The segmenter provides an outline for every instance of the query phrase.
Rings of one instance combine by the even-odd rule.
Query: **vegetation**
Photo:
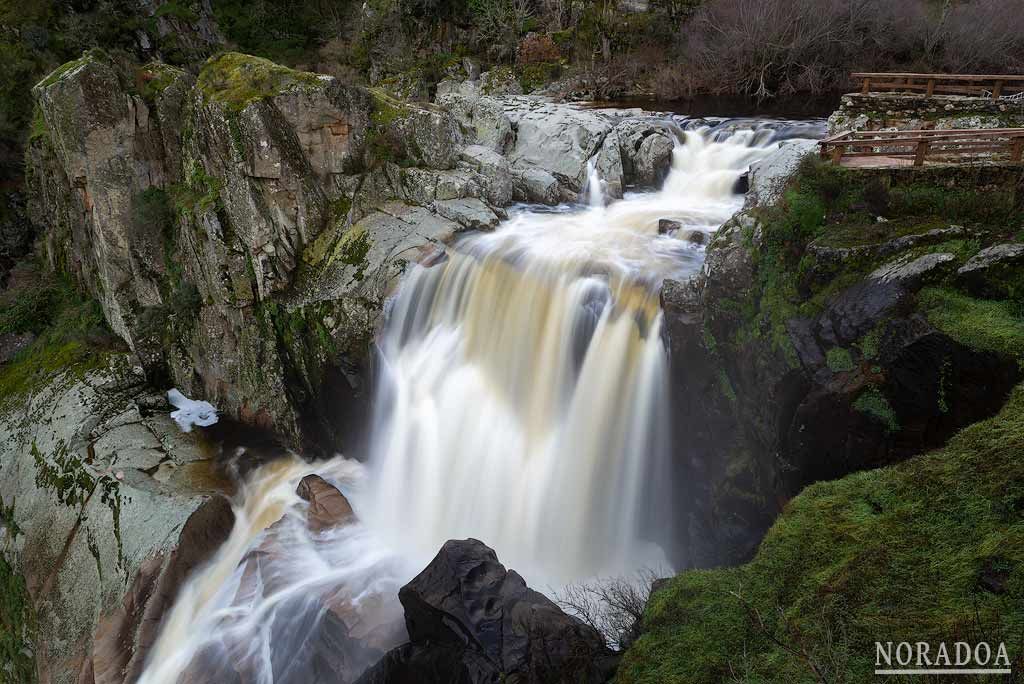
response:
[[[1016,670],[1024,665],[1024,534],[1024,462],[1018,456],[1024,445],[1024,387],[1017,387],[1000,415],[963,430],[945,448],[888,468],[853,474],[840,480],[812,485],[789,503],[751,563],[737,568],[685,572],[652,597],[645,616],[645,633],[627,653],[618,674],[618,684],[661,684],[735,681],[752,682],[867,682],[874,667],[875,641],[1005,641]]]
[[[979,300],[952,289],[935,287],[923,290],[920,295],[921,305],[931,323],[937,328],[968,347],[1019,357],[1024,364],[1024,306],[1019,302],[1003,300]]]
[[[98,350],[110,348],[112,342],[98,304],[80,292],[74,284],[58,276],[44,275],[30,267],[23,267],[17,275],[18,284],[0,293],[0,333],[33,333],[36,338],[0,368],[0,410],[7,403],[32,391],[56,374],[66,372],[79,375],[100,365],[103,356]]]
[[[262,58],[232,52],[213,57],[203,66],[196,83],[206,99],[222,103],[232,112],[238,112],[254,101],[274,96],[294,88],[322,88],[325,82],[316,74],[296,71]]]
[[[35,611],[23,577],[21,577],[0,553],[0,665],[0,684],[30,684],[36,681],[36,671],[33,644],[35,629]]]

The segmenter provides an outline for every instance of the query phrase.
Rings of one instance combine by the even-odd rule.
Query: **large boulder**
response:
[[[358,681],[362,684],[449,684],[454,683],[477,684],[512,681],[528,684],[548,684],[608,681],[614,672],[615,658],[597,631],[565,613],[543,595],[529,588],[517,573],[505,569],[493,550],[476,540],[448,541],[427,568],[398,592],[405,613],[410,642],[392,651]]]
[[[625,183],[643,186],[660,186],[671,166],[672,156],[678,137],[678,133],[669,121],[648,117],[634,117],[619,123],[616,129],[623,168],[623,175]]]
[[[817,141],[811,140],[796,139],[782,142],[776,151],[751,165],[749,176],[749,188],[746,201],[748,206],[768,206],[774,203],[780,198],[785,185],[804,158],[813,153],[817,147]]]
[[[972,257],[957,271],[958,278],[971,293],[981,297],[992,298],[1007,297],[1024,298],[1024,243],[1004,243],[988,247]]]
[[[582,191],[587,179],[587,164],[600,150],[606,137],[613,129],[613,122],[606,116],[567,106],[561,106],[521,97],[505,109],[516,131],[515,141],[507,154],[513,163],[522,163],[543,169],[556,178],[566,191],[574,194]],[[621,177],[605,177],[605,182],[621,184]]]

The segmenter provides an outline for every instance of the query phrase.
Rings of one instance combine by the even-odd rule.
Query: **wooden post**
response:
[[[1014,137],[1011,152],[1011,162],[1021,162],[1024,155],[1024,137]]]
[[[832,165],[840,165],[842,156],[843,156],[845,146],[841,143],[839,143],[834,145],[832,153]]]
[[[866,77],[863,79],[862,94],[867,96],[870,92],[870,81],[871,81],[870,77]]]
[[[935,84],[935,78],[929,78],[927,83],[927,87],[926,96],[931,98],[934,94]]]
[[[923,166],[929,150],[929,143],[927,140],[923,140],[917,144],[914,165],[915,166]]]
[[[1004,82],[1001,80],[997,80],[993,89],[993,100],[998,100],[1001,96]]]

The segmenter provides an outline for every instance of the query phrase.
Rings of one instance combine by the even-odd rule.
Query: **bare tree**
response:
[[[560,592],[555,592],[556,602],[563,610],[575,616],[602,634],[609,647],[618,650],[624,649],[636,639],[645,608],[650,597],[652,587],[659,575],[652,568],[639,571],[631,576],[599,579],[570,585]]]

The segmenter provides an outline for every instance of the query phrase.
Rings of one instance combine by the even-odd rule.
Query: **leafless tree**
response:
[[[624,649],[636,638],[640,623],[651,592],[652,586],[659,574],[651,569],[644,569],[631,576],[599,579],[570,585],[560,592],[555,592],[556,602],[566,612],[575,616],[601,633],[609,647],[615,649]]]

